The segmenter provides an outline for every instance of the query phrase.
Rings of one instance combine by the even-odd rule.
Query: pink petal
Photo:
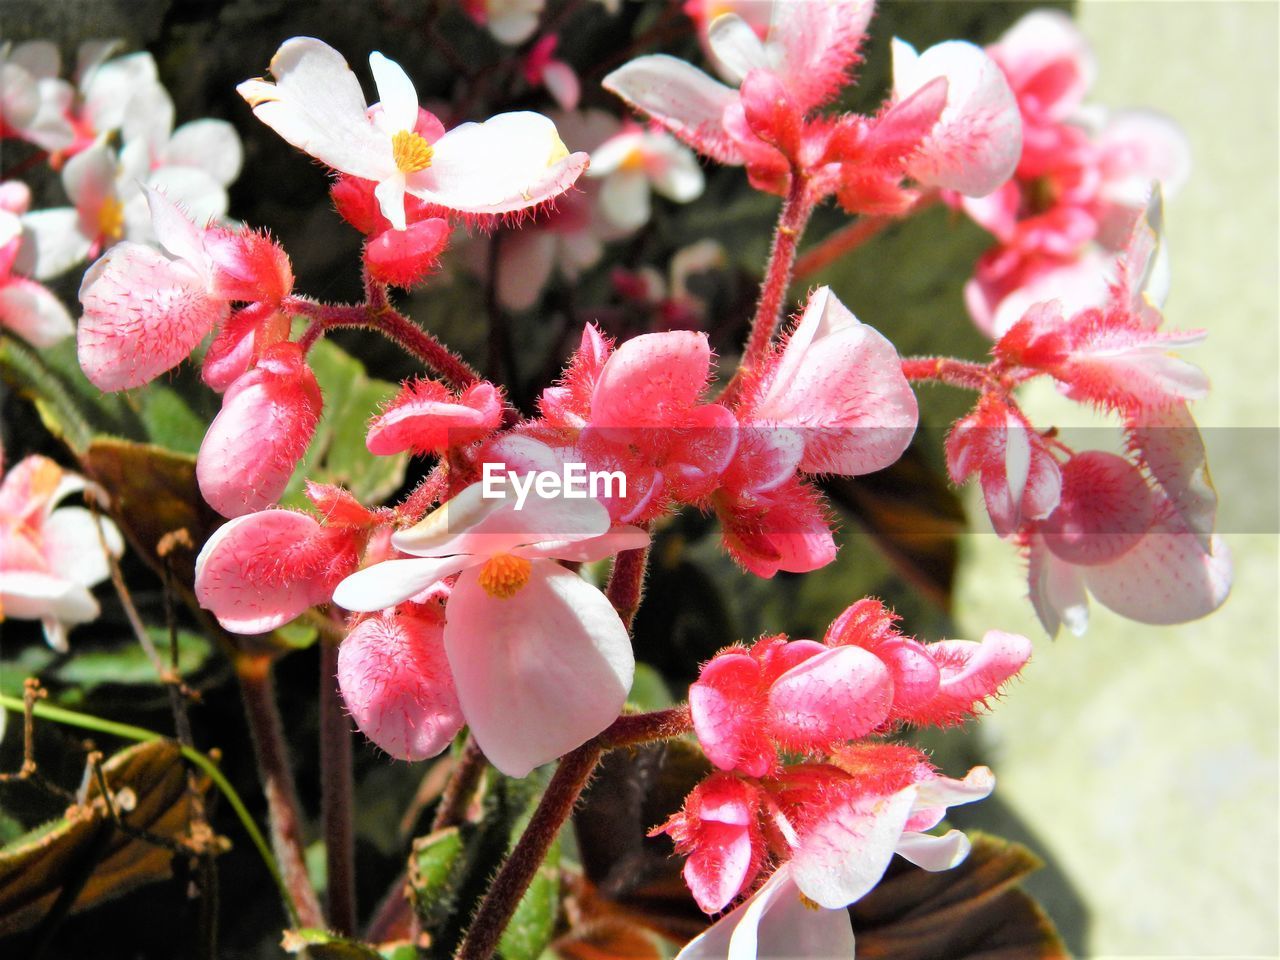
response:
[[[419,455],[442,452],[450,448],[464,446],[484,437],[498,427],[502,420],[503,403],[501,394],[491,383],[479,382],[457,397],[435,381],[409,381],[401,391],[370,424],[367,442],[369,452],[383,457],[407,450]]]
[[[1156,499],[1138,468],[1122,457],[1099,451],[1086,451],[1072,457],[1062,468],[1063,486],[1062,499],[1057,509],[1039,525],[1045,544],[1058,557],[1069,563],[1088,566],[1112,561],[1134,546],[1148,531],[1156,517]]]
[[[729,651],[718,655],[704,666],[697,681],[689,688],[689,702],[694,728],[704,752],[712,763],[724,770],[738,770],[747,775],[758,777],[767,775],[777,763],[777,757],[764,726],[765,701],[758,688],[761,676],[759,663],[747,651]]]
[[[724,130],[722,119],[725,109],[737,100],[736,91],[720,83],[686,62],[667,55],[657,54],[636,58],[605,77],[601,86],[620,97],[635,109],[641,111],[700,153],[724,164],[740,164],[742,160],[739,150]]]
[[[678,423],[705,391],[710,370],[711,349],[705,334],[691,330],[640,335],[623,343],[606,362],[596,383],[591,406],[592,427],[664,428]]]
[[[1143,623],[1163,625],[1187,622],[1206,616],[1224,603],[1230,591],[1233,576],[1231,556],[1225,542],[1217,534],[1211,537],[1208,551],[1202,546],[1200,537],[1181,528],[1176,521],[1165,521],[1158,524],[1129,551],[1110,563],[1083,569],[1083,578],[1093,596],[1102,604],[1125,617]]]
[[[902,717],[914,723],[945,725],[962,721],[973,715],[976,709],[998,693],[1000,687],[1018,673],[1030,657],[1032,650],[1030,642],[1024,636],[989,630],[980,643],[960,640],[943,641],[925,646],[926,655],[939,667],[939,683],[934,695]]]
[[[69,337],[75,329],[72,319],[60,300],[42,285],[20,277],[13,277],[6,282],[0,281],[0,326],[15,332],[34,346],[40,348],[49,347]]]
[[[850,80],[850,73],[860,60],[859,52],[875,7],[874,0],[836,0],[836,2],[806,3],[774,2],[769,41],[780,46],[782,55],[778,71],[801,112],[806,112],[833,99]]]
[[[1038,618],[1052,639],[1064,623],[1075,635],[1083,635],[1088,625],[1088,596],[1085,589],[1082,569],[1055,556],[1047,547],[1039,533],[1032,533],[1027,545],[1029,595]]]
[[[621,525],[600,536],[584,540],[568,541],[550,541],[531,546],[516,548],[516,555],[531,559],[551,559],[574,562],[596,562],[624,551],[643,549],[650,544],[650,535],[645,529],[630,525]]]
[[[1021,18],[1002,35],[990,52],[1004,71],[1017,92],[1021,108],[1040,119],[1065,120],[1079,106],[1096,78],[1097,66],[1090,46],[1070,16],[1060,10],[1034,10]]]
[[[1127,425],[1129,447],[1166,495],[1182,522],[1201,538],[1202,546],[1206,549],[1215,524],[1218,499],[1210,474],[1203,440],[1186,404],[1176,404],[1160,409],[1144,408],[1131,417]]]
[[[230,518],[263,509],[278,501],[314,433],[322,405],[319,387],[297,344],[287,341],[273,346],[260,358],[256,367],[237,380],[224,395],[222,408],[208,429],[197,456],[196,472],[202,495],[218,512]]]
[[[196,596],[201,606],[211,611],[226,630],[240,634],[265,633],[293,619],[311,607],[328,601],[338,580],[351,571],[359,561],[355,542],[347,532],[323,528],[307,514],[284,510],[268,510],[239,517],[221,526],[203,546],[196,563]]]
[[[839,742],[859,738],[871,732],[887,719],[893,698],[893,684],[889,670],[875,654],[854,645],[827,649],[787,671],[768,690],[768,731],[785,748],[799,752],[823,750]]]
[[[228,304],[207,294],[199,277],[182,262],[169,260],[150,247],[127,242],[114,247],[88,271],[79,297],[85,310],[78,326],[77,342],[80,365],[93,385],[107,392],[139,386],[177,365],[195,348],[212,327],[228,315]]]
[[[910,787],[890,795],[863,797],[834,804],[801,838],[800,846],[792,853],[791,868],[796,884],[808,898],[829,909],[839,909],[858,900],[875,886],[887,868],[912,810],[917,789]]]
[[[951,189],[970,196],[986,196],[1011,177],[1021,154],[1022,143],[1019,107],[1000,68],[978,47],[963,41],[948,41],[929,48],[917,57],[910,46],[894,39],[894,94],[900,100],[938,76],[946,77],[949,86],[947,106],[933,132],[909,166],[912,176],[923,184]]]
[[[439,619],[418,615],[405,609],[363,620],[339,646],[337,678],[347,710],[365,735],[394,758],[412,761],[433,757],[446,749],[464,723],[444,651],[443,624]]]
[[[630,689],[634,669],[629,634],[606,597],[575,574],[549,561],[534,561],[529,581],[509,599],[496,599],[483,590],[475,573],[465,572],[457,581],[446,608],[445,644],[464,715],[486,757],[504,774],[519,777],[565,754],[605,729],[620,713]]]

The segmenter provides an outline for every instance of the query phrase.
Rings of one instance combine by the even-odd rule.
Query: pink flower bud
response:
[[[450,229],[447,221],[440,218],[429,218],[408,225],[404,231],[388,229],[371,238],[366,244],[363,256],[371,276],[378,281],[407,289],[423,281],[436,267],[440,257],[447,245]]]
[[[399,393],[370,424],[367,440],[368,450],[375,455],[387,456],[408,450],[417,455],[439,453],[483,439],[501,424],[504,404],[500,390],[487,382],[479,382],[457,395],[436,381],[420,379],[406,382]]]
[[[278,501],[292,472],[310,442],[320,414],[322,403],[319,387],[298,345],[287,341],[273,346],[263,355],[256,367],[235,381],[224,396],[222,409],[209,428],[197,457],[197,477],[203,496],[219,513],[232,517],[260,510]]]
[[[464,723],[444,649],[444,620],[433,608],[405,604],[390,613],[367,618],[353,629],[339,648],[337,678],[345,704],[362,732],[378,746],[400,760],[421,760],[443,752]]]
[[[205,233],[204,246],[213,263],[213,294],[228,300],[277,303],[292,291],[294,280],[290,261],[285,251],[263,231],[211,229]]]

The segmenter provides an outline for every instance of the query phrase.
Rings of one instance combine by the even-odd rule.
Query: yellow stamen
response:
[[[800,899],[802,904],[807,910],[816,911],[822,909],[820,905],[802,893],[801,892]]]
[[[530,577],[532,564],[528,559],[508,554],[499,554],[490,558],[482,567],[479,573],[479,583],[489,595],[497,599],[509,599],[527,584]]]
[[[629,172],[643,172],[645,167],[645,158],[641,150],[637,148],[633,148],[623,159],[620,164],[620,169]]]
[[[433,157],[433,148],[422,136],[407,130],[401,130],[392,137],[393,158],[398,170],[404,173],[414,173],[430,167]]]
[[[98,213],[98,230],[100,235],[113,241],[122,238],[124,231],[124,215],[123,204],[115,198],[108,197],[103,202]]]

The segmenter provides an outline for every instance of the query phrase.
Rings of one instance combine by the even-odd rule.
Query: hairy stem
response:
[[[499,871],[481,903],[456,955],[457,960],[488,960],[494,955],[501,937],[525,891],[536,874],[561,828],[568,818],[602,753],[602,745],[597,737],[563,757],[524,832]]]
[[[282,723],[274,695],[270,662],[267,657],[240,655],[235,664],[267,806],[272,845],[299,922],[303,927],[325,927],[325,922],[317,896],[306,871],[302,833],[302,818],[293,774],[289,764]]]
[[[721,396],[720,403],[730,402],[745,385],[758,375],[768,354],[773,337],[781,319],[787,292],[791,283],[797,248],[814,207],[807,178],[793,169],[790,188],[781,208],[754,317],[739,368]]]
[[[487,760],[473,737],[469,735],[458,761],[444,789],[431,829],[435,831],[460,824],[465,819],[466,811],[487,765]]]
[[[991,384],[991,373],[986,365],[945,357],[914,357],[902,359],[902,370],[905,377],[912,381],[938,381],[958,388],[982,391]]]
[[[612,749],[677,737],[691,730],[689,707],[681,705],[667,710],[621,716],[605,731],[562,758],[525,831],[498,873],[485,896],[456,955],[457,960],[487,960],[492,956],[510,919],[559,832],[571,814],[581,793],[604,752]]]
[[[365,328],[375,330],[401,347],[456,388],[465,388],[479,381],[479,374],[441,342],[395,309],[386,301],[384,288],[380,294],[371,293],[369,303],[359,305],[327,305],[299,296],[287,297],[282,305],[284,309],[310,318],[313,322],[303,336],[301,343],[305,349],[309,348],[322,333],[330,329],[345,328]]]
[[[321,662],[319,699],[320,703],[320,748],[321,814],[325,844],[327,872],[326,908],[331,925],[339,933],[350,935],[356,930],[356,896],[354,828],[353,817],[354,787],[352,764],[352,730],[337,688],[338,644],[325,636],[319,642]]]
[[[644,548],[619,552],[615,558],[605,593],[625,626],[629,629],[641,602],[650,550],[647,544]]]

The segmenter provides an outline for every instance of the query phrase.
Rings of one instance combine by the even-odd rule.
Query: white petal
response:
[[[119,531],[109,519],[96,520],[90,510],[80,507],[62,507],[51,514],[45,524],[45,551],[51,566],[59,575],[85,587],[92,587],[110,577],[110,567],[103,543],[118,557],[123,551],[123,541]],[[102,540],[99,534],[99,522],[102,528]]]
[[[204,170],[224,187],[231,184],[239,174],[243,163],[243,150],[240,138],[233,126],[222,120],[207,118],[186,123],[176,129],[163,151],[162,162],[167,165],[194,167]]]
[[[599,200],[603,213],[614,225],[627,230],[638,229],[648,221],[650,214],[650,186],[647,178],[641,171],[619,170],[605,179],[600,190]]]
[[[934,872],[950,869],[962,862],[967,856],[970,849],[970,842],[965,834],[957,830],[951,830],[943,836],[936,836],[925,833],[913,832],[904,832],[896,849],[896,853],[922,869]]]
[[[385,130],[393,133],[401,131],[413,131],[418,117],[418,99],[414,85],[400,65],[376,51],[370,54],[369,62],[378,91]]]
[[[270,63],[275,84],[259,79],[242,82],[236,89],[251,106],[256,116],[273,129],[289,143],[335,169],[374,181],[389,173],[390,153],[386,140],[367,118],[367,105],[358,81],[341,55],[319,39],[298,36],[283,43]]]
[[[550,561],[533,561],[530,580],[509,599],[497,599],[486,592],[473,572],[465,572],[458,580],[446,605],[445,645],[464,716],[486,757],[503,773],[519,778],[577,747],[605,729],[619,715],[633,680],[634,662],[627,630],[605,596],[572,572]]]
[[[389,221],[395,230],[404,230],[406,226],[406,216],[404,203],[405,187],[405,179],[402,173],[396,172],[377,184],[374,192],[379,204],[382,215]]]
[[[764,46],[752,27],[736,14],[727,13],[715,18],[708,28],[707,39],[715,58],[723,68],[722,73],[730,82],[740,83],[752,69],[771,67]]]
[[[443,579],[483,560],[467,556],[441,558],[407,559],[388,560],[365,568],[349,576],[339,583],[333,594],[333,602],[347,610],[365,612],[378,611],[405,601]]]
[[[63,207],[40,210],[23,216],[24,236],[16,268],[41,280],[51,278],[66,272],[86,258],[92,245],[92,239],[81,231],[79,213],[75,208]]]

